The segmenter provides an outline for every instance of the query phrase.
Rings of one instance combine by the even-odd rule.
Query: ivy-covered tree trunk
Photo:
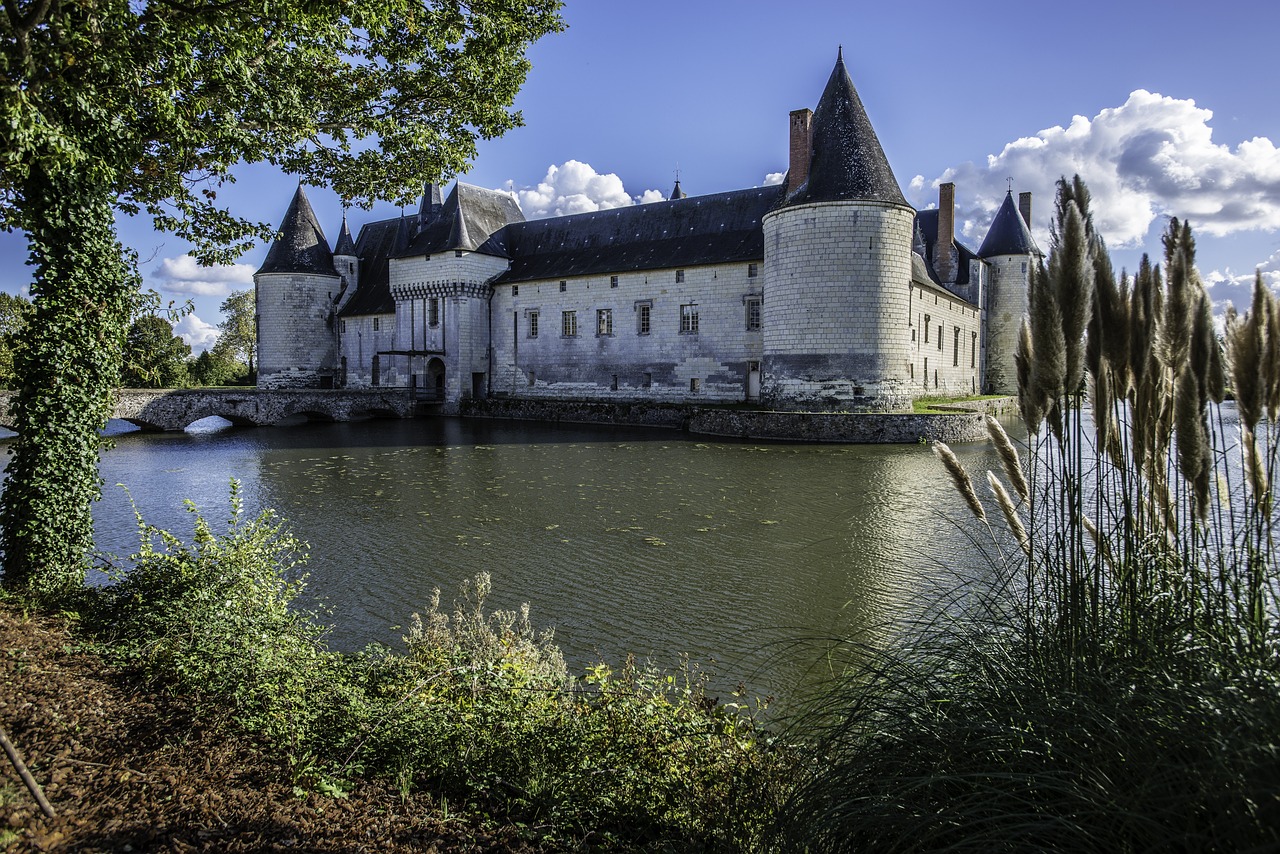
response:
[[[61,168],[45,172],[36,166],[21,185],[27,210],[36,212],[27,231],[35,275],[31,290],[34,306],[16,368],[19,387],[11,413],[18,436],[12,441],[7,483],[0,504],[5,585],[51,602],[82,587],[92,538],[91,504],[101,495],[101,480],[97,468],[102,430],[110,413],[120,374],[123,340],[137,278],[115,237],[112,190],[101,170]]]

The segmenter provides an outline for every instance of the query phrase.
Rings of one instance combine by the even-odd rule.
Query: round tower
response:
[[[333,266],[341,281],[338,294],[335,298],[335,308],[340,309],[342,305],[358,287],[360,263],[356,247],[349,228],[346,214],[344,210],[338,238],[333,251]]]
[[[1015,206],[1010,189],[995,217],[978,254],[989,264],[986,316],[984,392],[1000,394],[1016,394],[1018,390],[1014,359],[1021,320],[1028,310],[1028,290],[1032,266],[1040,261],[1041,254],[1029,229],[1031,193],[1021,193],[1019,206]]]
[[[906,203],[840,55],[815,112],[797,111],[791,114],[791,160],[784,203],[764,218],[765,284],[763,311],[763,399],[776,407],[794,409],[893,409],[909,405],[911,394],[911,351],[909,318],[912,245],[915,211]]]
[[[332,386],[335,370],[336,339],[333,329],[334,304],[341,282],[331,250],[300,184],[281,223],[279,237],[272,245],[262,266],[255,274],[258,350],[258,386],[264,388],[312,388]]]

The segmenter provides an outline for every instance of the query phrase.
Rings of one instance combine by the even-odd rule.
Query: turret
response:
[[[1017,394],[1017,385],[1014,358],[1021,319],[1028,311],[1028,287],[1032,267],[1042,257],[1029,228],[1031,209],[1031,193],[1021,193],[1020,205],[1015,206],[1011,189],[998,210],[978,255],[988,262],[990,271],[987,298],[987,364],[984,382],[985,390],[991,393]]]
[[[326,387],[333,382],[336,345],[333,329],[333,302],[341,284],[334,257],[303,189],[300,184],[281,222],[278,238],[273,243],[262,266],[255,274],[258,329],[258,386],[266,388],[297,387]]]
[[[790,161],[785,202],[763,219],[765,254],[765,296],[763,308],[764,399],[776,406],[795,409],[888,409],[906,405],[912,395],[909,308],[914,211],[906,202],[845,67],[841,52],[811,120],[806,109],[790,113]]]
[[[678,177],[675,182],[674,188],[670,196],[670,200],[675,200],[687,198],[687,194],[682,189]]]
[[[338,237],[333,253],[334,267],[341,279],[339,292],[335,299],[335,310],[340,309],[343,304],[358,287],[359,281],[359,259],[356,247],[349,228],[345,209]]]

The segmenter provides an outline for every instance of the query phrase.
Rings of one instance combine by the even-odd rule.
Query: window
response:
[[[746,327],[748,331],[756,331],[762,329],[761,318],[761,301],[758,297],[747,298],[746,305]]]
[[[530,311],[528,314],[528,338],[538,338],[538,331],[539,315],[538,311]]]
[[[954,327],[953,352],[953,365],[958,367],[959,363],[960,349],[960,335],[961,331],[959,327]]]
[[[747,272],[748,278],[754,278],[758,276],[758,264],[753,262],[748,264]]]
[[[652,384],[652,372],[643,372],[642,387],[646,389],[651,388]]]
[[[648,302],[637,304],[637,335],[649,335],[651,331],[651,312],[652,304]]]
[[[610,288],[617,288],[619,284],[619,276],[613,274],[610,278]]]
[[[512,296],[519,296],[519,285],[512,285]]]
[[[699,317],[697,304],[685,304],[680,306],[680,332],[683,334],[697,334],[699,325]]]
[[[344,319],[339,322],[339,330],[342,334],[346,332],[346,323]]]
[[[529,387],[534,387],[536,382],[536,373],[531,370],[527,372],[527,383]]]
[[[929,343],[929,332],[931,320],[931,315],[925,314],[923,326],[924,332],[924,343]]]
[[[563,293],[567,291],[567,280],[559,280],[559,291]]]
[[[923,383],[926,389],[928,387],[928,359],[929,358],[925,357],[923,367]]]
[[[976,343],[978,335],[977,332],[971,332],[971,368],[976,368]]]
[[[937,344],[939,351],[943,351],[943,324],[939,324],[937,328]]]
[[[701,379],[696,377],[690,379],[690,393],[696,393],[700,392],[701,386]]]
[[[685,280],[685,271],[681,269],[676,271],[675,275],[675,279],[676,283],[683,283]]]
[[[431,298],[428,302],[428,325],[431,327],[437,327],[440,323],[440,302],[439,298]]]
[[[618,382],[618,375],[612,375],[611,384],[611,391],[617,391],[619,387]]]
[[[613,336],[613,328],[612,309],[599,309],[597,312],[597,336]]]
[[[375,332],[380,330],[380,318],[374,316],[372,323],[372,328]]]
[[[577,337],[577,326],[576,311],[562,311],[562,337]]]

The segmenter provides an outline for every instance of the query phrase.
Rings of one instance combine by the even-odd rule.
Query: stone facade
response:
[[[261,386],[411,387],[421,399],[439,399],[451,413],[481,398],[630,404],[758,402],[773,409],[842,412],[896,410],[921,396],[1010,390],[1018,321],[1025,308],[1026,269],[1038,259],[1028,230],[1002,208],[988,237],[993,252],[973,252],[954,239],[954,185],[942,185],[938,210],[916,212],[906,203],[840,58],[815,111],[793,110],[788,119],[790,170],[783,185],[697,197],[676,190],[669,201],[527,223],[510,195],[458,183],[446,199],[430,187],[417,217],[368,223],[353,242],[345,221],[332,255],[300,188],[258,277]]]

